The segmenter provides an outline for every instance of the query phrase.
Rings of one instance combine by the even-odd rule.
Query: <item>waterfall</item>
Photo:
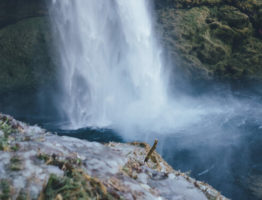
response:
[[[147,140],[160,134],[165,135],[171,134],[180,137],[181,133],[188,135],[197,135],[200,141],[195,144],[199,144],[208,136],[216,142],[225,143],[229,141],[223,135],[234,135],[240,125],[248,121],[251,115],[255,117],[251,119],[261,124],[261,104],[251,99],[238,99],[228,91],[219,92],[219,90],[200,96],[189,96],[181,92],[174,94],[175,100],[170,98],[167,93],[166,78],[163,72],[163,62],[161,56],[161,47],[155,39],[153,18],[150,12],[150,0],[57,0],[52,3],[50,10],[54,34],[57,38],[57,42],[61,63],[59,77],[61,77],[60,84],[61,91],[57,92],[57,104],[66,119],[67,123],[63,124],[63,129],[76,129],[88,127],[101,128],[110,128],[119,133],[126,138]],[[189,146],[193,142],[189,139]]]
[[[171,100],[167,92],[167,86],[163,63],[161,46],[157,42],[154,32],[154,24],[150,4],[153,0],[53,0],[50,9],[51,20],[61,63],[59,73],[61,90],[57,92],[57,104],[66,121],[62,129],[77,129],[86,127],[103,128],[109,128],[118,133],[127,141],[144,141],[151,144],[155,138],[159,138],[158,152],[165,156],[169,163],[187,172],[192,167],[192,174],[219,185],[223,182],[235,183],[224,186],[225,191],[239,191],[235,184],[240,181],[240,186],[249,185],[248,180],[240,178],[250,174],[255,177],[261,176],[257,166],[262,166],[258,156],[261,145],[262,115],[261,97],[252,97],[232,94],[230,90],[220,89],[208,92],[204,95],[191,96],[180,91],[171,95],[176,98]]]
[[[62,93],[58,103],[63,113],[69,121],[68,128],[97,127],[117,126],[121,124],[128,126],[148,126],[152,121],[158,118],[168,100],[163,74],[163,67],[161,55],[161,49],[156,40],[154,34],[152,18],[150,10],[150,0],[53,0],[51,11],[54,32],[56,33],[57,37],[61,62],[61,69],[60,69]]]

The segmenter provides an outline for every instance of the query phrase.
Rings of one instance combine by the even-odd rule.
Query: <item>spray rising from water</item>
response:
[[[75,1],[71,0],[65,0],[61,1],[54,1],[52,7],[52,12],[55,30],[57,31],[60,39],[59,44],[62,67],[61,71],[62,75],[63,97],[60,102],[62,109],[69,121],[70,128],[77,128],[89,126],[95,126],[99,127],[108,126],[113,126],[124,121],[131,125],[152,119],[159,115],[163,110],[163,106],[167,105],[168,99],[162,71],[161,49],[156,42],[154,35],[153,27],[149,10],[149,1],[145,0],[110,0],[106,1],[102,0],[79,0]]]

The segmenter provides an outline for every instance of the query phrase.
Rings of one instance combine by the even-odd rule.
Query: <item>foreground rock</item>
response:
[[[8,116],[0,114],[0,199],[81,199],[148,199],[186,199],[190,200],[213,199],[226,199],[210,186],[204,183],[195,180],[180,172],[173,170],[157,153],[153,153],[147,163],[143,163],[146,155],[150,148],[149,145],[142,143],[122,144],[118,143],[111,143],[104,145],[99,143],[86,141],[68,137],[62,137],[49,133],[42,129],[36,126],[29,126]]]

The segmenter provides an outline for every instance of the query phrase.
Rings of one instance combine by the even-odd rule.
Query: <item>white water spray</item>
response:
[[[52,7],[52,12],[55,31],[57,31],[60,39],[59,44],[62,66],[61,70],[63,91],[63,96],[60,100],[61,107],[66,116],[69,120],[70,128],[79,128],[89,126],[103,127],[106,126],[116,126],[124,121],[131,126],[143,123],[158,116],[163,111],[163,107],[167,104],[168,98],[166,92],[166,88],[162,74],[161,48],[157,44],[154,35],[149,6],[149,1],[143,0],[61,0],[59,1],[54,1]]]

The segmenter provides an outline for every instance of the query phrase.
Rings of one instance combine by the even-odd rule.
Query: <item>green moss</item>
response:
[[[4,134],[0,136],[0,150],[3,151],[10,151],[8,150],[17,151],[19,149],[19,145],[15,144],[15,145],[10,144],[9,140],[9,136],[13,133],[15,133],[17,132],[15,128],[12,127],[10,120],[6,117],[2,117],[4,118],[0,119],[0,132],[1,130]]]
[[[0,200],[7,200],[11,199],[11,190],[10,185],[8,181],[4,179],[3,179],[1,180],[0,181]]]
[[[16,155],[14,156],[10,159],[9,169],[12,171],[20,171],[22,168],[22,162],[20,158]]]
[[[196,80],[203,79],[207,80],[211,79],[228,80],[262,80],[262,34],[257,32],[262,29],[261,23],[262,17],[262,1],[250,0],[237,1],[229,0],[224,1],[222,0],[171,0],[169,1],[165,0],[158,3],[170,2],[158,11],[159,21],[163,30],[162,34],[164,45],[175,60],[174,62],[177,63],[178,71],[182,72],[192,80]]]
[[[51,56],[50,48],[53,43],[52,36],[47,18],[42,17],[25,19],[9,26],[7,26],[0,30],[0,92],[27,88],[33,90],[44,84],[51,84],[55,78],[55,65]]]
[[[45,188],[43,192],[44,199],[48,200],[55,199],[59,194],[65,200],[69,200],[76,199],[80,200],[89,199],[110,199],[114,199],[107,191],[104,185],[99,181],[87,175],[80,171],[75,171],[69,176],[59,177],[55,175],[51,175]]]
[[[2,121],[0,119],[0,130],[4,132],[4,137],[6,137],[7,138],[11,133],[15,131],[12,127],[13,126],[9,125],[8,120]]]
[[[8,138],[9,136],[13,131],[12,127],[8,124],[8,120],[2,121],[1,119],[0,121],[0,130],[5,134],[2,136],[0,136],[0,150],[3,151],[9,149]]]
[[[46,162],[51,158],[51,156],[47,154],[41,153],[40,152],[37,156],[37,158]]]
[[[5,137],[0,137],[0,150],[3,151],[8,148],[9,144],[8,143],[8,139]]]
[[[11,146],[11,150],[15,152],[19,150],[20,148],[21,147],[17,144],[13,145],[15,146]]]
[[[37,156],[38,159],[43,160],[46,164],[56,166],[65,171],[65,173],[70,174],[71,174],[73,169],[78,167],[82,165],[82,160],[78,158],[68,158],[62,159],[58,156],[54,154],[51,155],[43,153],[39,153]]]
[[[15,199],[18,200],[29,200],[30,199],[28,193],[29,192],[27,192],[23,189],[21,189],[19,193],[17,198]]]
[[[223,23],[228,25],[233,28],[237,28],[240,29],[251,26],[248,15],[242,12],[238,9],[232,6],[231,6],[226,5],[219,8],[219,12],[217,14],[218,19]]]

